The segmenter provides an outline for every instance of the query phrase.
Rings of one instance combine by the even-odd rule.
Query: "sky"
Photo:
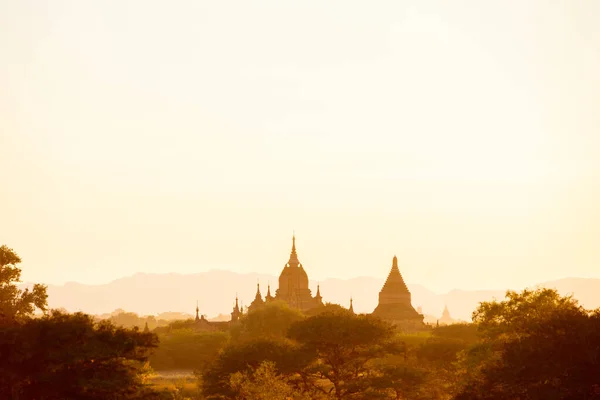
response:
[[[289,257],[292,232],[296,232],[298,253],[311,279],[387,276],[395,254],[406,282],[421,284],[431,290],[516,288],[563,277],[600,277],[600,7],[598,0],[464,1],[227,1],[0,1],[0,240],[22,256],[23,281],[59,284],[66,282],[103,283],[138,272],[187,274],[213,269],[278,274]]]

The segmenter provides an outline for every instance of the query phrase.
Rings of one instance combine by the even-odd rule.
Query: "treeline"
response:
[[[418,334],[403,334],[381,320],[365,315],[355,315],[336,305],[328,305],[310,317],[288,307],[285,303],[273,302],[245,316],[227,333],[202,333],[185,326],[158,335],[165,347],[150,358],[154,366],[195,369],[203,399],[424,399],[489,400],[512,399],[600,399],[600,310],[586,310],[570,297],[562,297],[555,290],[541,289],[506,293],[506,300],[481,303],[473,315],[473,323],[443,326]]]
[[[28,400],[99,399],[160,399],[170,395],[155,390],[144,381],[149,370],[147,360],[150,353],[158,344],[156,334],[118,327],[108,321],[96,322],[93,317],[81,313],[69,314],[58,311],[47,311],[46,286],[35,284],[32,289],[21,290],[17,287],[22,271],[16,266],[22,261],[13,250],[5,246],[0,246],[0,399]],[[36,308],[44,312],[42,317],[34,318]]]
[[[504,300],[481,303],[473,314],[473,323],[438,327],[418,334],[404,334],[386,322],[368,315],[356,315],[339,306],[329,304],[306,315],[279,302],[270,303],[246,315],[226,332],[198,332],[193,321],[176,321],[150,332],[119,327],[110,321],[96,321],[88,315],[48,312],[41,318],[30,318],[36,308],[46,311],[45,287],[37,285],[30,291],[19,291],[15,284],[20,278],[19,257],[4,245],[0,250],[0,399],[231,399],[245,400],[312,399],[418,399],[493,400],[600,399],[600,310],[585,310],[572,297],[563,297],[553,290],[545,289],[508,292]],[[196,375],[194,389],[185,394],[180,390],[160,390],[148,381],[152,370],[194,370]]]
[[[282,303],[273,302],[245,316],[231,332],[231,339],[213,361],[207,363],[198,371],[199,381],[203,394],[209,399],[356,399],[450,398],[449,394],[454,391],[452,380],[457,374],[458,354],[476,343],[478,339],[475,325],[456,325],[438,328],[423,334],[403,335],[388,323],[368,315],[356,315],[339,306],[329,305],[308,317]]]
[[[118,326],[126,328],[136,328],[143,329],[147,326],[151,331],[159,327],[164,327],[169,325],[173,320],[183,320],[191,318],[190,315],[182,313],[163,313],[156,316],[151,315],[141,316],[136,313],[119,309],[110,314],[95,316],[96,320],[101,320],[108,321]]]

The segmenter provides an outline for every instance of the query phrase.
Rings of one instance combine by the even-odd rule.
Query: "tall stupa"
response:
[[[424,328],[423,320],[424,316],[416,311],[412,305],[411,300],[411,294],[407,287],[399,270],[397,257],[394,255],[392,266],[389,274],[384,285],[379,293],[379,302],[372,314],[379,317],[407,330],[412,330]]]

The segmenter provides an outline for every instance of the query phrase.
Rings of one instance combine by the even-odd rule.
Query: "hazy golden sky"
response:
[[[215,268],[277,274],[288,259],[292,230],[296,230],[299,255],[312,279],[385,276],[396,253],[406,280],[436,290],[515,287],[567,276],[600,277],[600,1],[301,1],[11,1],[0,1],[0,242],[14,248],[23,258],[24,280],[54,283],[73,281],[100,283],[140,271],[191,273]]]

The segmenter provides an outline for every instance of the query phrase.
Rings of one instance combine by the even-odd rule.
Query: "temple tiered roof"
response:
[[[391,322],[408,330],[420,329],[423,323],[423,315],[419,314],[413,307],[411,301],[411,294],[399,270],[397,257],[394,255],[392,266],[387,278],[379,294],[379,302],[373,314]]]
[[[381,292],[389,292],[398,293],[402,292],[409,293],[409,291],[399,270],[398,264],[398,260],[395,255],[393,259],[393,264]]]

